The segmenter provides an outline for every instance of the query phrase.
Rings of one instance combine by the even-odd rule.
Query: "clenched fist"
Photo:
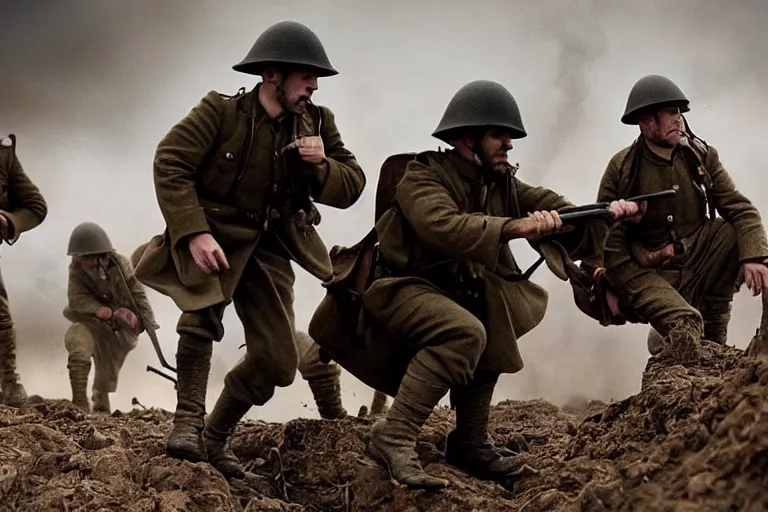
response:
[[[642,219],[647,207],[647,202],[645,201],[638,203],[621,199],[610,203],[609,208],[613,215],[613,220],[616,221],[625,220],[633,223],[637,223]]]
[[[112,316],[112,310],[108,307],[102,306],[96,310],[95,315],[100,319],[104,321],[105,321],[109,320]]]
[[[327,159],[324,153],[324,144],[322,138],[319,136],[309,136],[296,139],[296,144],[299,151],[299,154],[304,161],[316,165],[321,165],[325,163]]]
[[[116,310],[114,314],[117,318],[134,330],[138,328],[139,324],[139,320],[137,316],[130,310],[126,308],[121,307]]]
[[[536,211],[528,214],[526,218],[512,220],[505,223],[502,229],[503,236],[507,240],[518,238],[524,238],[530,240],[535,240],[556,233],[567,233],[576,228],[572,225],[564,225],[561,220],[557,211]]]
[[[217,272],[221,269],[229,269],[229,265],[223,250],[210,233],[201,233],[190,237],[189,242],[189,248],[194,261],[201,271],[207,274],[213,272]]]

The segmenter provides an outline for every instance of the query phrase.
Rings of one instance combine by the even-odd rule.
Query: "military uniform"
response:
[[[562,196],[543,187],[529,186],[511,173],[500,173],[466,160],[455,151],[437,152],[430,151],[419,154],[408,166],[395,194],[396,204],[383,215],[376,224],[380,253],[381,276],[363,294],[366,341],[370,346],[385,346],[398,352],[402,365],[388,363],[378,371],[389,371],[400,380],[395,399],[385,419],[372,427],[370,450],[388,465],[395,479],[414,487],[442,487],[448,483],[423,472],[413,449],[418,432],[439,400],[449,391],[456,410],[456,427],[447,438],[446,461],[482,478],[500,478],[509,473],[509,452],[494,446],[487,434],[488,414],[494,388],[500,373],[515,373],[524,366],[516,341],[540,323],[546,311],[547,291],[523,277],[501,229],[506,222],[538,210],[554,210],[573,205]],[[514,139],[526,136],[515,100],[507,90],[495,82],[479,81],[465,85],[452,99],[434,135],[451,144],[450,132],[469,126],[500,126],[511,131]],[[574,260],[595,253],[597,240],[590,236],[591,227],[557,237]],[[602,232],[599,222],[589,224]]]
[[[726,342],[727,330],[737,274],[741,263],[768,258],[768,245],[764,228],[758,210],[736,187],[721,161],[717,150],[692,135],[686,124],[686,134],[667,160],[650,150],[642,135],[629,147],[618,152],[610,161],[600,183],[598,202],[673,188],[677,190],[676,196],[658,200],[644,215],[639,224],[618,224],[611,229],[604,250],[606,277],[638,317],[653,326],[648,339],[649,351],[654,355],[661,350],[660,336],[666,336],[678,326],[698,326],[706,339],[722,344]],[[683,113],[688,111],[688,101],[676,85],[664,77],[653,75],[640,79],[631,92],[622,122],[635,125],[638,112],[667,105],[678,105]],[[633,250],[655,251],[671,243],[676,245],[677,255],[659,268],[643,268],[633,254]]]
[[[87,384],[92,358],[95,366],[95,373],[93,385],[93,411],[111,413],[109,393],[116,392],[119,374],[128,353],[136,347],[139,335],[145,330],[144,324],[157,328],[152,309],[142,286],[135,277],[129,260],[115,251],[107,235],[101,227],[93,223],[88,222],[77,225],[70,238],[68,254],[73,257],[69,267],[68,290],[68,303],[63,312],[65,318],[72,322],[65,334],[65,346],[68,353],[68,365],[73,403],[88,412]],[[139,318],[139,326],[135,329],[119,319],[115,314],[121,307],[132,312]],[[81,263],[83,257],[97,257],[97,265],[92,269],[85,269]],[[103,307],[110,308],[113,316],[107,320],[98,319],[96,312]]]
[[[16,153],[16,137],[12,134],[0,140],[0,213],[8,222],[8,239],[2,240],[9,245],[15,243],[23,232],[31,230],[41,224],[47,215],[47,205],[37,186],[33,183],[24,171]],[[8,294],[0,275],[0,383],[3,392],[0,400],[3,404],[18,407],[26,400],[27,395],[16,371],[16,333],[11,315]]]
[[[243,472],[226,443],[237,422],[252,405],[264,405],[273,395],[275,388],[291,385],[299,362],[294,321],[292,260],[321,281],[333,276],[327,250],[314,226],[321,220],[313,202],[344,209],[355,203],[365,186],[365,176],[353,154],[345,147],[330,109],[310,104],[302,116],[289,114],[280,119],[270,119],[258,98],[261,83],[251,91],[227,98],[210,91],[195,108],[166,134],[156,150],[154,173],[157,198],[167,226],[164,234],[155,236],[141,251],[135,273],[140,281],[174,300],[183,312],[176,328],[180,336],[177,353],[178,399],[173,428],[166,445],[169,455],[190,460],[208,460],[227,475]],[[317,36],[308,28],[296,22],[281,22],[265,30],[236,70],[257,75],[269,63],[311,70],[317,77],[336,75]],[[223,338],[222,314],[231,301],[243,323],[247,353],[225,377],[225,387],[207,422],[205,448],[201,436],[212,343]],[[203,273],[193,261],[188,245],[189,236],[209,232],[225,252],[230,269],[212,274]],[[295,139],[306,136],[321,136],[328,166],[318,166],[302,161],[297,150],[286,150]]]
[[[321,360],[320,346],[305,332],[297,330],[295,340],[299,356],[298,371],[310,387],[321,418],[326,419],[340,419],[348,415],[341,402],[340,379],[341,368],[334,360],[326,363]]]

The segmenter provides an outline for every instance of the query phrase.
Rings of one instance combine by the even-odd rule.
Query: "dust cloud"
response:
[[[648,1],[631,5],[605,1],[555,2],[493,1],[473,6],[454,0],[373,4],[347,1],[319,4],[292,1],[270,4],[244,1],[138,0],[132,2],[83,0],[76,2],[18,2],[4,7],[2,18],[0,132],[17,134],[19,159],[49,202],[49,218],[12,248],[0,247],[4,275],[19,336],[19,369],[29,392],[52,398],[70,396],[63,342],[68,238],[73,226],[88,219],[101,224],[124,255],[164,228],[152,185],[152,161],[156,143],[209,89],[233,94],[240,86],[252,87],[259,79],[231,71],[264,28],[286,18],[306,23],[319,35],[340,75],[322,80],[315,101],[333,109],[345,143],[357,155],[368,176],[368,187],[357,204],[344,212],[320,206],[324,218],[319,230],[328,245],[354,243],[370,229],[379,164],[391,153],[436,148],[439,143],[430,136],[453,92],[471,79],[492,79],[507,85],[519,103],[530,137],[517,142],[511,159],[522,164],[518,177],[530,183],[547,185],[577,202],[593,201],[601,174],[610,156],[633,141],[637,129],[619,123],[630,86],[642,75],[659,72],[675,80],[693,101],[689,119],[696,133],[718,148],[736,183],[761,210],[768,198],[760,186],[768,158],[760,148],[768,135],[765,122],[768,106],[764,90],[768,72],[761,51],[768,46],[764,32],[766,9],[761,2],[735,2],[726,6],[687,1]],[[573,307],[568,286],[541,267],[533,278],[550,291],[549,313],[541,325],[520,341],[527,366],[518,374],[504,376],[494,399],[543,397],[559,404],[577,395],[606,400],[636,393],[646,358],[644,326],[603,328]],[[129,408],[132,396],[145,404],[173,409],[176,396],[170,383],[145,371],[146,365],[158,363],[146,335],[127,360],[112,407]],[[298,375],[294,384],[248,415],[270,421],[317,415],[308,388]],[[232,307],[225,313],[226,337],[216,348],[207,403],[212,407],[226,371],[241,355],[242,331]],[[735,301],[730,342],[744,348],[759,320],[759,302],[741,292]],[[296,298],[297,327],[304,329],[324,290],[310,276],[297,268]],[[175,353],[177,311],[170,300],[150,290],[166,358]],[[351,412],[369,401],[373,392],[345,372],[342,379],[344,404]],[[512,244],[522,264],[532,264],[536,254],[523,242]]]

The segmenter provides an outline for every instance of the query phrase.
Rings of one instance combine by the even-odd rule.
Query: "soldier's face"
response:
[[[289,73],[285,78],[282,85],[281,101],[284,109],[295,114],[303,114],[306,110],[310,99],[314,91],[318,89],[318,79],[316,75],[310,72],[301,70],[297,70]]]
[[[645,137],[651,142],[662,147],[675,147],[680,141],[683,124],[681,113],[679,107],[666,107],[657,111],[655,115],[649,114],[644,116],[638,121],[641,129]]]
[[[93,270],[98,264],[98,258],[94,256],[83,256],[79,258],[80,264],[84,270],[89,271]]]
[[[513,148],[511,136],[508,130],[492,128],[485,133],[480,141],[480,154],[484,164],[496,171],[504,172],[509,166],[508,157],[508,152]]]

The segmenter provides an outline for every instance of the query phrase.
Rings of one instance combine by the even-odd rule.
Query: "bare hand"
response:
[[[512,220],[504,225],[503,230],[506,239],[523,238],[530,240],[535,240],[556,233],[567,233],[576,228],[572,225],[564,225],[561,220],[557,211],[536,211],[528,214],[526,218]]]
[[[638,203],[621,199],[620,200],[612,201],[609,206],[610,211],[613,213],[613,220],[616,221],[624,220],[630,222],[635,223],[639,223],[647,208],[647,202],[643,201]]]
[[[201,271],[207,274],[220,271],[222,269],[229,270],[229,265],[225,255],[222,249],[210,233],[200,233],[189,238],[189,248],[194,261]]]
[[[744,281],[752,293],[752,296],[757,296],[762,292],[764,288],[768,286],[768,268],[762,263],[743,263],[739,273],[744,275]]]
[[[654,268],[659,267],[664,263],[675,256],[675,249],[673,244],[669,244],[658,250],[654,251],[647,250],[638,244],[633,244],[632,249],[633,255],[642,268]]]
[[[138,329],[139,324],[139,320],[137,316],[130,310],[126,308],[119,308],[114,312],[115,316],[129,326],[134,330]]]
[[[108,307],[102,306],[96,310],[95,315],[100,319],[104,321],[105,321],[109,320],[112,316],[112,310]]]
[[[321,165],[325,163],[327,159],[324,153],[324,146],[322,138],[319,136],[309,136],[307,137],[303,137],[296,140],[299,154],[304,161],[312,164]]]

